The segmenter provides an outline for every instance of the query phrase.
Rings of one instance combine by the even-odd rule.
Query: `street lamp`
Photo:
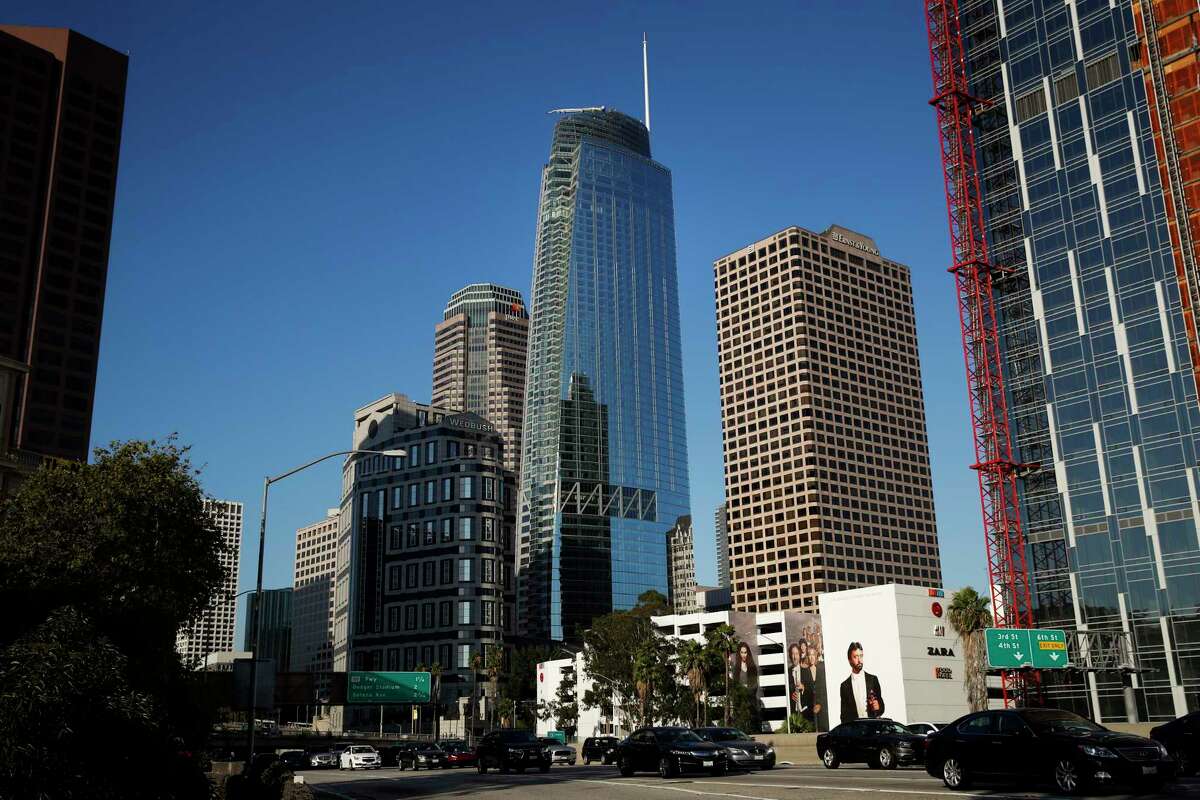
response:
[[[387,450],[353,449],[328,454],[274,477],[264,477],[261,512],[256,587],[254,591],[254,606],[259,609],[254,628],[252,643],[250,679],[251,688],[248,733],[248,752],[246,766],[248,771],[254,754],[255,724],[255,716],[257,697],[257,675],[258,653],[262,626],[261,599],[267,516],[268,492],[270,485],[324,461],[338,456],[381,455],[392,457],[403,457],[407,455],[407,451],[400,449]]]

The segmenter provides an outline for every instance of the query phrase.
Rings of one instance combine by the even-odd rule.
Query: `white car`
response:
[[[353,745],[343,750],[340,756],[339,769],[379,769],[382,765],[382,759],[374,747],[367,745]]]
[[[546,745],[551,757],[552,764],[564,764],[575,765],[577,758],[577,754],[574,747],[561,743],[556,740],[548,738],[542,738],[538,740],[543,744]]]

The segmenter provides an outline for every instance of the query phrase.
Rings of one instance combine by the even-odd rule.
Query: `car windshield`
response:
[[[716,741],[741,740],[750,739],[750,737],[740,730],[731,728],[723,728],[719,729],[708,729],[703,732]]]
[[[704,741],[691,730],[679,728],[680,729],[663,729],[657,732],[660,739],[667,742],[700,742]]]
[[[899,734],[910,735],[911,731],[898,723],[891,722],[889,723],[877,723],[876,732],[878,733]]]
[[[375,753],[373,747],[369,746],[355,746],[349,749],[353,753]]]
[[[510,731],[502,731],[497,734],[498,740],[506,744],[521,743],[536,743],[535,737],[528,731],[508,730]]]
[[[1037,732],[1066,733],[1077,734],[1104,731],[1105,728],[1071,712],[1059,711],[1035,711],[1024,713],[1024,718]]]

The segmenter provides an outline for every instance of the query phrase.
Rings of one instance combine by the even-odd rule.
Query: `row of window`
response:
[[[440,520],[409,521],[405,526],[393,526],[389,534],[388,549],[394,551],[432,545],[438,543],[446,544],[454,541],[457,528],[459,541],[472,541],[478,536],[481,541],[488,542],[501,541],[504,548],[508,548],[510,544],[508,534],[498,538],[497,533],[501,528],[500,521],[491,517],[459,517],[456,526],[454,518],[447,517]]]
[[[387,630],[391,632],[421,630],[470,625],[495,626],[500,625],[507,630],[509,624],[508,607],[496,600],[463,600],[455,601],[445,600],[437,603],[431,602],[389,606]]]
[[[359,460],[355,466],[357,475],[362,476],[382,472],[409,469],[437,464],[439,460],[440,443],[436,441],[404,445],[407,457],[392,457],[377,455]],[[475,458],[481,455],[485,459],[494,460],[496,456],[496,448],[490,445],[478,446],[473,443],[461,443],[455,440],[445,441],[445,460],[452,460],[460,457]]]
[[[429,480],[422,483],[414,483],[392,487],[392,509],[398,509],[406,507],[410,508],[458,499],[467,500],[480,498],[489,501],[496,501],[503,494],[503,483],[497,486],[498,480],[492,477],[460,476],[457,480],[457,498],[455,491],[455,477],[444,477],[439,480]],[[480,488],[481,494],[477,494],[477,480],[481,484]]]
[[[455,582],[455,574],[459,583],[472,583],[476,578],[473,558],[458,558],[457,574],[454,565],[455,559],[447,558],[439,561],[429,560],[419,563],[393,564],[388,567],[388,591],[393,592],[425,586],[446,585]],[[480,559],[479,580],[484,583],[508,583],[510,579],[509,566],[506,562],[484,557]]]

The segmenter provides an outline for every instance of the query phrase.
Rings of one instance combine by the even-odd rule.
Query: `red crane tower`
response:
[[[1017,492],[1017,476],[1033,465],[1018,464],[1013,458],[993,290],[994,279],[1004,272],[990,264],[973,132],[973,111],[985,103],[970,94],[959,22],[958,0],[923,0],[929,41],[934,95],[930,103],[936,111],[945,187],[953,264],[949,271],[954,275],[959,312],[976,463],[972,465],[978,476],[993,611],[996,627],[1033,628],[1032,608]],[[1032,681],[1016,670],[1001,673],[1005,705],[1010,705]]]

